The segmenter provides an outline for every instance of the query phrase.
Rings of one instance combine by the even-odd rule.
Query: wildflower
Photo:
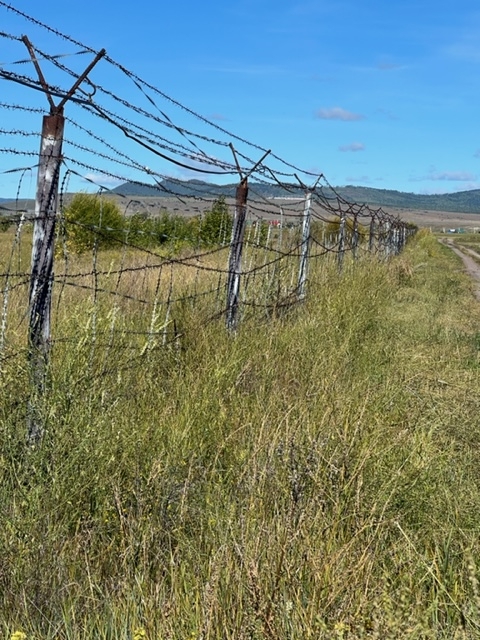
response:
[[[334,631],[336,635],[336,637],[340,639],[345,637],[348,632],[349,628],[349,626],[343,622],[336,622],[334,625]]]
[[[15,631],[11,636],[10,640],[26,640],[27,637],[25,633],[21,631]]]
[[[144,628],[143,627],[139,627],[134,630],[133,636],[133,640],[145,640],[146,638],[146,632]]]

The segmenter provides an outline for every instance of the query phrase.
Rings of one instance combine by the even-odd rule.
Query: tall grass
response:
[[[310,272],[309,299],[300,309],[262,323],[245,320],[234,340],[220,324],[199,325],[190,309],[182,308],[182,336],[171,349],[159,348],[129,355],[118,342],[92,355],[91,334],[84,309],[65,314],[63,322],[75,323],[79,344],[58,342],[52,355],[50,391],[42,409],[47,428],[41,448],[25,448],[25,427],[28,390],[26,366],[18,359],[9,362],[1,380],[0,443],[0,623],[3,636],[22,629],[29,639],[151,639],[422,638],[478,638],[480,633],[480,595],[478,585],[480,508],[478,358],[480,312],[455,258],[430,235],[421,232],[402,255],[387,264],[366,259],[338,274],[327,262]],[[110,322],[99,310],[98,323]]]

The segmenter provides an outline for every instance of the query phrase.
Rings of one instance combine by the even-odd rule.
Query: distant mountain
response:
[[[347,185],[335,188],[335,192],[347,201],[378,207],[436,211],[445,211],[463,213],[480,213],[480,189],[444,194],[423,195],[392,190]],[[113,193],[124,196],[135,197],[165,197],[175,195],[182,197],[217,197],[222,196],[234,198],[237,184],[218,185],[198,180],[183,181],[171,179],[162,180],[157,186],[147,186],[142,184],[127,182],[113,189]],[[276,198],[300,196],[304,193],[299,187],[295,186],[288,190],[278,185],[251,182],[249,186],[252,193],[267,198]],[[325,197],[331,199],[336,197],[335,193],[329,187],[325,187],[321,189]]]
[[[480,213],[480,189],[444,194],[438,194],[426,195],[365,187],[347,186],[336,189],[345,199],[350,201],[386,207],[435,211],[446,211],[462,213]]]
[[[181,181],[172,179],[166,179],[158,183],[158,186],[147,186],[142,184],[127,182],[113,189],[112,192],[123,196],[152,197],[166,197],[173,194],[178,196],[191,197],[196,195],[204,197],[209,196],[214,197],[218,197],[222,195],[226,197],[231,197],[235,196],[236,185],[218,185],[198,180]]]

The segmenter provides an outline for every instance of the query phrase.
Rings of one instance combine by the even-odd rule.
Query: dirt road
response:
[[[452,240],[447,239],[443,239],[439,241],[449,248],[461,258],[464,264],[466,272],[471,276],[474,282],[474,293],[476,298],[480,301],[480,254],[470,248],[462,247],[460,248],[454,244]]]

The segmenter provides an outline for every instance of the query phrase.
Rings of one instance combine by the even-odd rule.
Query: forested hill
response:
[[[438,211],[447,211],[463,213],[480,213],[480,189],[446,194],[423,195],[392,190],[347,185],[334,188],[340,196],[349,201],[373,206]],[[112,192],[127,196],[160,197],[174,194],[182,196],[222,196],[231,197],[235,195],[236,184],[218,185],[197,180],[182,181],[170,179],[161,182],[158,187],[150,187],[134,183],[125,183],[114,189]],[[276,198],[297,196],[301,197],[303,193],[299,188],[295,187],[288,191],[276,185],[267,185],[259,183],[251,182],[250,189],[258,195],[268,198]],[[334,198],[335,194],[328,188],[324,188],[323,193],[328,198]]]
[[[365,187],[347,186],[336,189],[346,200],[387,207],[417,209],[435,211],[447,211],[463,213],[480,213],[480,189],[444,194],[434,194],[430,195],[418,194]]]

